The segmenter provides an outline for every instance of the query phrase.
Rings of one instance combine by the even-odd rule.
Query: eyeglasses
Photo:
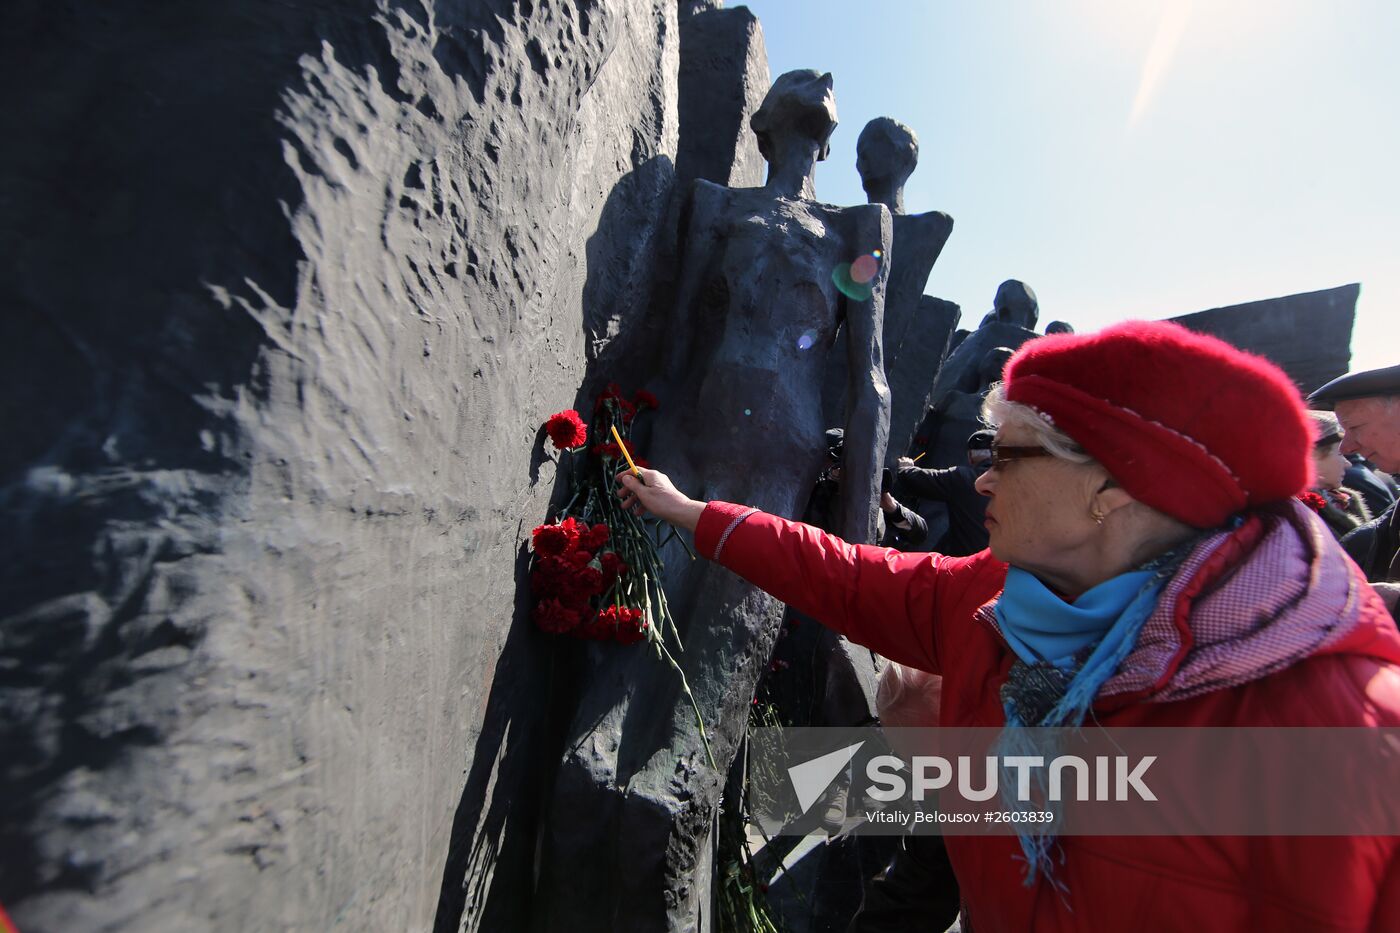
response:
[[[993,443],[990,448],[990,462],[989,469],[1004,469],[1007,464],[1018,460],[1054,456],[1049,450],[1039,446],[1005,446]]]

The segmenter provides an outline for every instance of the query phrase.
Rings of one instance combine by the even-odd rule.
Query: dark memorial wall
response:
[[[1353,323],[1361,285],[1351,284],[1333,288],[1212,309],[1170,318],[1193,330],[1214,335],[1238,347],[1264,356],[1281,366],[1305,394],[1348,371]]]
[[[192,4],[19,0],[0,11],[0,250],[1,352],[0,737],[0,898],[23,931],[155,930],[520,929],[529,903],[538,785],[546,768],[540,733],[550,692],[549,647],[517,617],[529,527],[545,517],[555,466],[539,456],[538,427],[550,413],[572,406],[586,365],[644,309],[677,154],[678,17],[674,0],[289,3],[255,0]]]

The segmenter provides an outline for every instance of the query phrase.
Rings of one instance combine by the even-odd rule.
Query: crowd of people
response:
[[[734,503],[693,501],[656,470],[620,476],[622,504],[694,532],[697,551],[798,610],[913,673],[903,692],[927,719],[909,724],[1019,729],[1041,726],[1227,727],[1231,726],[1400,727],[1400,637],[1393,615],[1400,586],[1400,530],[1391,475],[1400,470],[1400,367],[1342,376],[1304,398],[1284,373],[1268,361],[1173,324],[1130,322],[1092,334],[1064,333],[1032,340],[1015,352],[982,406],[989,431],[969,438],[968,462],[929,470],[902,459],[891,492],[946,500],[951,514],[947,553],[850,544],[815,527]],[[965,922],[974,930],[1384,930],[1400,919],[1400,838],[1384,836],[1152,837],[1061,837],[1046,848],[1015,837],[954,836],[943,839]],[[901,532],[905,513],[886,507],[887,522]],[[920,929],[945,921],[930,905]]]

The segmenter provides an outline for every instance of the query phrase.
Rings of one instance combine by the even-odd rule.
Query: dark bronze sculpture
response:
[[[981,402],[990,384],[998,380],[1006,359],[1025,342],[1038,336],[1033,329],[1038,320],[1039,308],[1034,291],[1024,283],[1015,279],[1005,281],[998,287],[992,309],[984,316],[978,329],[969,333],[960,330],[954,338],[956,344],[939,372],[930,400],[930,406],[917,433],[925,439],[920,451],[927,456],[921,463],[934,467],[952,466],[965,462],[967,437],[980,427]],[[930,525],[930,532],[941,528],[944,518],[941,505],[936,503],[919,509]]]
[[[953,306],[923,295],[929,275],[953,229],[953,219],[943,212],[905,213],[904,186],[918,164],[919,141],[911,128],[889,117],[879,117],[867,123],[858,140],[856,166],[869,202],[884,204],[893,214],[893,249],[885,304],[883,343],[886,379],[892,396],[887,464],[906,452],[925,407],[959,314]],[[845,355],[838,353],[831,362],[824,397],[824,408],[830,421],[837,421],[844,411]]]
[[[881,355],[882,311],[892,233],[889,211],[879,204],[840,209],[812,201],[814,164],[824,157],[836,119],[830,75],[800,70],[781,75],[750,122],[770,171],[763,188],[731,189],[696,180],[683,215],[679,278],[659,375],[649,386],[663,401],[646,454],[696,497],[746,503],[777,514],[798,517],[826,459],[820,400],[825,361],[839,326],[848,330],[849,397],[839,531],[852,542],[873,541],[889,406]],[[554,920],[577,929],[691,929],[709,897],[710,838],[728,766],[745,732],[750,701],[777,635],[783,606],[704,559],[693,562],[674,544],[667,552],[667,590],[685,650],[678,656],[708,730],[716,765],[712,768],[677,675],[648,652],[598,651],[587,671],[551,801],[541,887],[557,894]],[[871,274],[864,283],[849,267],[858,261]]]

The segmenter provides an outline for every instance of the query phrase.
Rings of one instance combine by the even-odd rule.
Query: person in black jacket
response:
[[[891,473],[887,468],[882,478],[882,490],[880,504],[884,520],[885,532],[881,545],[903,550],[916,548],[927,540],[928,526],[923,517],[897,500],[891,492],[893,478]]]
[[[829,466],[821,473],[804,515],[804,521],[827,530],[835,529],[834,518],[839,499],[844,443],[844,430],[832,427],[825,432],[828,448]],[[915,548],[927,539],[928,527],[924,518],[898,501],[892,493],[893,475],[886,469],[882,478],[880,505],[883,519],[882,546],[891,547],[901,550]]]
[[[1358,454],[1354,453],[1346,456],[1348,466],[1344,473],[1343,486],[1356,490],[1362,497],[1369,511],[1374,515],[1379,515],[1389,510],[1396,500],[1394,484],[1375,471],[1371,464]]]
[[[921,469],[908,457],[899,457],[896,489],[903,494],[946,503],[949,516],[949,529],[931,550],[950,556],[967,556],[985,549],[988,543],[988,533],[984,524],[987,499],[975,490],[975,484],[990,462],[990,449],[993,431],[978,431],[968,438],[968,463],[941,469]]]

